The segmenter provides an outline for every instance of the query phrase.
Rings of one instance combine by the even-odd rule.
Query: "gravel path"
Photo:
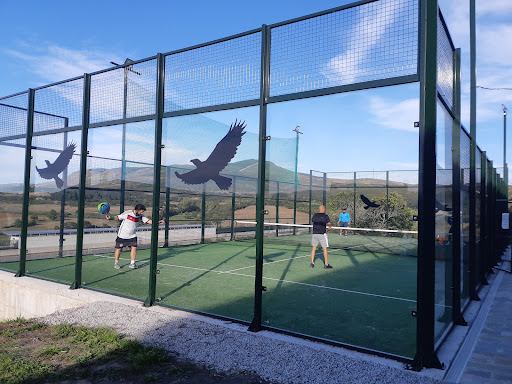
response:
[[[244,326],[159,307],[144,308],[140,306],[100,301],[77,309],[60,311],[39,320],[45,323],[54,325],[63,323],[93,327],[109,327],[126,336],[140,341],[144,344],[162,347],[178,358],[189,360],[218,372],[229,373],[252,372],[264,379],[275,383],[312,384],[328,383],[373,384],[430,384],[442,382],[439,373],[427,369],[419,373],[405,370],[401,363],[287,336],[280,335],[265,331],[255,333],[247,332]]]

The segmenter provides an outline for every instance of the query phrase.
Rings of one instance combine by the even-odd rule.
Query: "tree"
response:
[[[56,210],[52,209],[47,215],[50,220],[52,221],[56,221],[58,219],[58,215]]]
[[[364,209],[365,205],[358,195],[355,199],[355,213],[354,210],[354,192],[350,191],[343,191],[328,199],[326,209],[332,220],[334,225],[337,221],[340,213],[343,208],[347,208],[352,219],[352,225],[363,228],[389,229],[408,230],[415,230],[416,223],[413,220],[413,216],[417,215],[417,211],[409,207],[404,196],[394,191],[389,193],[388,197],[384,194],[380,196],[371,196],[370,199],[380,206]]]

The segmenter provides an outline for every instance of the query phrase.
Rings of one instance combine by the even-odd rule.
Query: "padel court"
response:
[[[25,275],[138,299],[148,305],[164,305],[249,324],[250,331],[270,329],[391,357],[410,363],[413,369],[444,367],[436,355],[452,328],[465,323],[464,312],[477,295],[507,244],[499,226],[508,201],[507,184],[476,139],[474,123],[468,131],[461,123],[461,51],[455,46],[436,0],[363,0],[190,47],[137,60],[0,98],[0,268]],[[149,224],[138,228],[137,269],[128,268],[130,252],[121,253],[121,269],[114,269],[114,244],[121,223],[107,220],[102,203],[108,203],[112,215],[120,215],[142,204]],[[349,226],[347,236],[340,236],[340,228],[329,231],[329,262],[334,269],[324,269],[323,249],[317,249],[315,266],[311,268],[311,222],[323,210],[333,225]]]
[[[265,325],[372,349],[409,357],[414,355],[415,320],[410,314],[416,307],[416,258],[412,256],[356,250],[362,245],[358,235],[341,236],[335,231],[329,235],[329,242],[338,246],[329,250],[329,262],[334,268],[325,270],[321,248],[317,249],[315,267],[310,269],[311,235],[307,234],[266,238],[264,254],[263,284],[266,288],[263,304],[263,321]],[[236,241],[165,248],[160,248],[158,256],[157,301],[162,304],[248,321],[252,320],[254,303],[255,241],[250,239],[245,241]],[[149,250],[139,250],[137,254],[138,269],[129,268],[129,252],[121,253],[120,270],[113,269],[113,253],[83,256],[82,286],[145,300],[148,290]],[[27,261],[27,274],[63,282],[73,282],[76,259],[68,257]],[[368,246],[386,250],[383,237],[371,241],[365,240]],[[390,243],[396,247],[398,242],[415,249],[415,239],[395,239]],[[15,269],[16,265],[5,263],[1,267]],[[346,249],[339,247],[343,242]]]

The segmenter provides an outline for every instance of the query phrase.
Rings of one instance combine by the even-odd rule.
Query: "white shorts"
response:
[[[312,237],[312,244],[310,244],[314,247],[317,247],[319,243],[322,247],[323,248],[328,248],[328,241],[327,234],[323,233],[325,234],[313,234]]]

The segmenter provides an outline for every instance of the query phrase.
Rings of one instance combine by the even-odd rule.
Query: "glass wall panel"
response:
[[[28,228],[26,273],[68,283],[73,282],[76,248],[76,239],[78,196],[78,187],[80,176],[81,133],[76,127],[82,124],[83,79],[76,79],[36,90],[34,98],[34,117],[30,182],[31,184]]]
[[[255,236],[258,163],[259,108],[254,107],[195,115],[167,118],[163,120],[163,135],[162,166],[169,168],[167,184],[169,188],[168,208],[169,234],[169,247],[158,249],[157,301],[166,305],[248,321],[252,321],[254,305]],[[275,221],[277,182],[272,182],[273,192],[265,209],[269,210],[268,220]],[[160,233],[160,244],[165,235]]]
[[[32,142],[32,155],[30,181],[30,199],[28,223],[27,252],[27,259],[26,270],[27,274],[35,275],[58,281],[69,283],[73,281],[74,273],[74,258],[76,250],[76,239],[78,196],[77,192],[80,171],[81,135],[79,131],[75,131],[48,135],[34,136]],[[51,121],[46,115],[44,120],[55,126],[59,122]],[[61,128],[65,122],[60,119]],[[42,125],[40,120],[37,125]]]
[[[335,341],[409,357],[414,356],[416,321],[410,314],[416,307],[417,234],[413,215],[417,214],[418,160],[418,131],[413,126],[418,117],[418,84],[391,87],[268,105],[268,133],[272,138],[268,147],[266,161],[275,170],[266,176],[269,181],[278,170],[282,176],[295,174],[295,164],[286,161],[280,148],[273,146],[274,139],[296,139],[295,127],[300,126],[299,144],[297,154],[297,177],[301,182],[298,201],[310,195],[308,204],[297,201],[297,216],[307,213],[308,221],[297,220],[300,226],[279,223],[265,227],[263,279],[263,321],[265,325]],[[312,240],[310,215],[318,213],[323,204],[334,228],[327,235],[327,261],[320,243],[313,252],[315,266],[311,266]],[[350,217],[350,227],[337,226],[344,207]],[[273,195],[276,188],[269,182],[266,193]],[[341,222],[348,222],[348,216],[342,215]]]
[[[435,341],[439,340],[448,327],[452,320],[452,247],[452,228],[453,223],[452,210],[452,191],[453,187],[452,166],[452,128],[453,120],[441,102],[438,100],[437,115],[436,152],[437,156],[436,179],[436,198],[435,231],[436,235],[435,252]]]
[[[154,143],[155,121],[149,121],[89,129],[83,243],[82,285],[144,300],[148,293],[149,261],[149,249],[151,241],[151,226],[146,220],[152,218],[152,203],[154,166]],[[134,212],[138,203],[145,207],[145,212]],[[108,212],[101,213],[103,202],[110,206]],[[119,252],[119,269],[115,268],[116,251]],[[133,258],[137,268],[131,268]],[[135,234],[135,242],[128,241]],[[106,220],[111,216],[116,220]]]
[[[2,181],[0,185],[0,269],[16,272],[18,268],[23,198],[27,118],[28,97],[26,92],[17,96],[0,99],[0,160],[1,168],[0,173]],[[18,136],[19,139],[8,140],[8,137]]]

